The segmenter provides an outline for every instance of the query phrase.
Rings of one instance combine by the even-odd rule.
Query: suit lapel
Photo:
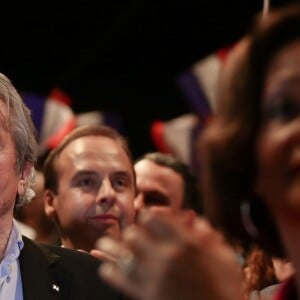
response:
[[[48,300],[61,299],[61,290],[60,283],[56,281],[55,277],[51,270],[51,266],[59,259],[59,256],[51,252],[44,248],[42,248],[38,245],[25,237],[23,237],[24,247],[21,252],[19,261],[20,265],[23,289],[23,294],[24,300],[41,300],[39,299]]]

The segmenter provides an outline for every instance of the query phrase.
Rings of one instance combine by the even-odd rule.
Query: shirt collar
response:
[[[13,220],[12,228],[7,246],[5,251],[5,255],[0,265],[0,277],[3,278],[7,278],[9,279],[11,275],[11,264],[15,262],[17,260],[24,245],[24,244],[20,230],[19,230],[15,220]]]

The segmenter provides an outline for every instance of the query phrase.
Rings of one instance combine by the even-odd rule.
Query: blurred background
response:
[[[58,89],[65,94],[68,104],[75,114],[93,111],[98,111],[117,126],[128,139],[135,157],[157,148],[151,135],[151,127],[155,121],[167,122],[183,115],[191,113],[208,114],[206,104],[198,106],[195,102],[203,100],[193,88],[193,67],[198,63],[200,70],[197,77],[207,77],[210,71],[205,68],[201,69],[201,63],[209,56],[218,53],[217,58],[222,61],[222,55],[249,29],[253,15],[262,10],[263,1],[249,0],[220,1],[215,0],[153,1],[142,0],[138,1],[75,1],[8,1],[2,8],[1,20],[0,71],[8,75],[20,92],[36,94],[40,99],[48,99],[53,89]],[[293,1],[273,0],[270,6],[280,6]],[[45,117],[42,112],[33,112],[40,118]]]

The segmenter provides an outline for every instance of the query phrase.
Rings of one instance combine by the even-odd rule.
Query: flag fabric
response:
[[[196,140],[206,125],[211,119],[216,107],[216,95],[218,80],[221,68],[226,59],[231,47],[227,47],[219,50],[214,53],[208,55],[194,64],[189,68],[180,73],[176,78],[176,83],[183,94],[186,100],[189,104],[192,112],[167,121],[161,120],[156,120],[152,123],[150,131],[153,143],[159,151],[164,152],[171,153],[176,156],[188,165],[194,170],[199,170],[201,167],[197,157],[197,149]]]
[[[189,68],[178,75],[176,79],[176,83],[184,95],[186,100],[190,105],[192,110],[201,118],[204,119],[210,116],[215,109],[216,105],[216,94],[219,74],[223,64],[224,63],[229,52],[232,47],[225,47],[227,48],[222,48],[214,53],[208,55],[194,64]]]
[[[43,122],[42,127],[40,133],[40,144],[41,150],[46,149],[53,149],[63,138],[67,134],[73,130],[76,126],[76,118],[74,113],[71,107],[71,100],[66,93],[58,89],[53,89],[50,93],[45,102],[45,106]]]
[[[191,144],[193,132],[199,125],[199,119],[196,115],[192,114],[186,114],[179,117],[166,122],[158,121],[153,122],[151,129],[151,135],[155,145],[159,150],[161,152],[167,153],[171,153],[177,157],[186,164],[190,165],[192,161],[191,150]]]
[[[31,111],[34,124],[37,130],[39,149],[40,156],[54,148],[61,142],[63,138],[75,128],[83,125],[94,124],[103,124],[114,128],[120,132],[122,128],[122,124],[121,120],[117,114],[98,111],[92,111],[75,114],[72,108],[72,99],[62,90],[55,88],[51,90],[48,96],[44,97],[36,93],[30,92],[25,92],[21,93],[22,98]]]

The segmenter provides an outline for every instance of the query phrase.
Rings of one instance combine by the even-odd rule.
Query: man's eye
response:
[[[87,178],[80,180],[78,183],[78,185],[82,187],[93,186],[94,184],[94,180],[93,180],[89,178]]]
[[[295,104],[295,102],[288,98],[281,98],[274,100],[274,103],[272,100],[272,103],[268,105],[264,111],[263,116],[265,121],[268,121],[276,119],[284,121],[286,120],[290,120],[300,115],[300,108],[299,106]]]
[[[124,179],[116,179],[114,182],[114,186],[117,188],[122,188],[127,186],[127,181]]]
[[[144,201],[146,206],[166,206],[170,205],[170,200],[164,195],[160,193],[154,192],[149,192],[144,195]]]

